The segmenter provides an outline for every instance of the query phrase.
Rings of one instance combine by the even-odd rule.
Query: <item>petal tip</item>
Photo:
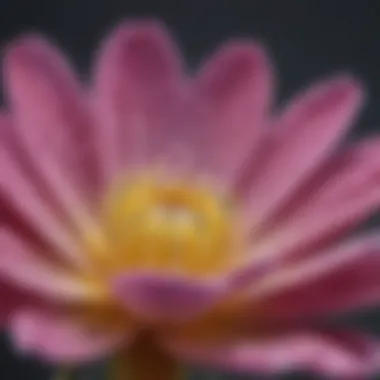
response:
[[[125,21],[121,23],[108,34],[101,45],[96,57],[94,70],[96,77],[104,78],[104,82],[108,82],[110,75],[116,76],[115,72],[121,72],[127,76],[131,74],[134,78],[138,78],[146,80],[150,79],[171,78],[176,80],[181,77],[182,69],[181,55],[176,43],[165,25],[159,21],[146,19],[148,20],[139,20]],[[115,79],[120,82],[120,77]]]
[[[226,43],[222,45],[216,53],[217,56],[219,56],[220,60],[224,60],[228,61],[232,64],[238,64],[239,62],[246,65],[251,69],[255,69],[270,66],[270,62],[269,55],[265,47],[259,42],[247,39],[240,38],[242,39],[233,39]]]
[[[167,40],[171,37],[167,27],[164,23],[157,19],[152,18],[150,19],[128,20],[122,22],[114,28],[108,36],[107,40],[122,42],[122,41],[130,43],[132,37],[134,42],[145,43],[149,42],[154,43],[162,43],[163,40]]]
[[[343,98],[350,99],[351,101],[360,103],[363,102],[366,94],[366,89],[364,83],[358,78],[354,74],[344,72],[337,75],[333,78],[330,83],[332,90],[334,90]]]
[[[18,62],[22,62],[26,59],[28,60],[31,58],[37,58],[49,51],[51,47],[49,42],[41,35],[37,33],[28,33],[21,35],[13,40],[5,47],[4,51],[5,63],[13,64]]]

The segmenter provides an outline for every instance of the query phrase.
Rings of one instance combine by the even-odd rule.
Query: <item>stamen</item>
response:
[[[98,240],[102,242],[102,250],[111,266],[108,270],[112,275],[117,271],[144,269],[200,276],[213,275],[226,269],[232,265],[236,257],[237,234],[235,220],[235,210],[230,207],[230,202],[221,197],[204,184],[191,181],[162,180],[151,175],[146,175],[134,179],[125,184],[114,189],[106,199],[103,218],[104,232],[103,238],[92,239],[92,244]],[[96,246],[90,249],[96,251]]]

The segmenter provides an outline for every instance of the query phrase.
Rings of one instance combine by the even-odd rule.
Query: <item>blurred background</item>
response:
[[[191,68],[195,68],[201,58],[225,39],[234,36],[252,37],[258,39],[268,47],[276,64],[279,79],[278,98],[280,102],[314,80],[343,70],[352,72],[366,83],[369,93],[369,100],[355,131],[355,136],[367,134],[380,129],[380,0],[345,1],[341,0],[179,0],[144,1],[120,0],[9,0],[0,3],[0,42],[1,46],[19,34],[29,31],[37,31],[48,35],[68,53],[85,79],[91,65],[91,60],[100,38],[116,23],[124,18],[153,17],[162,19],[176,35]],[[44,380],[50,378],[51,370],[24,358],[16,358],[5,336],[0,340],[0,380]],[[380,335],[380,313],[374,309],[348,318],[349,322],[361,324]],[[194,373],[194,379],[237,379],[237,376],[201,372]],[[318,379],[310,374],[292,374],[277,378]],[[85,377],[95,379],[95,372]]]

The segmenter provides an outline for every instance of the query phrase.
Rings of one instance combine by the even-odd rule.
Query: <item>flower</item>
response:
[[[1,318],[18,350],[57,364],[76,364],[112,355],[118,356],[115,377],[121,380],[128,369],[136,379],[167,379],[175,375],[175,363],[181,361],[245,372],[272,372],[298,368],[346,379],[372,372],[379,361],[379,343],[364,333],[335,328],[326,317],[380,302],[380,238],[377,231],[348,234],[380,206],[380,141],[377,135],[354,143],[342,143],[364,100],[362,87],[354,78],[343,74],[317,84],[303,92],[279,112],[273,113],[274,74],[264,49],[255,42],[240,40],[230,41],[209,58],[196,75],[185,74],[180,56],[164,28],[154,21],[137,21],[120,24],[99,51],[91,86],[80,86],[67,61],[43,37],[28,35],[9,45],[4,58],[4,82],[7,107],[1,114],[1,183],[3,218],[0,242]]]

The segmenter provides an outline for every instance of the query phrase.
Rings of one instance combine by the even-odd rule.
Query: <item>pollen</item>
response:
[[[219,274],[231,268],[236,260],[236,250],[239,243],[236,220],[236,210],[231,201],[203,181],[184,179],[168,179],[156,174],[149,173],[137,176],[114,186],[105,199],[101,213],[101,231],[91,235],[90,251],[92,256],[102,260],[101,268],[106,274],[113,275],[118,271],[142,269],[157,272],[196,276],[206,276]]]

